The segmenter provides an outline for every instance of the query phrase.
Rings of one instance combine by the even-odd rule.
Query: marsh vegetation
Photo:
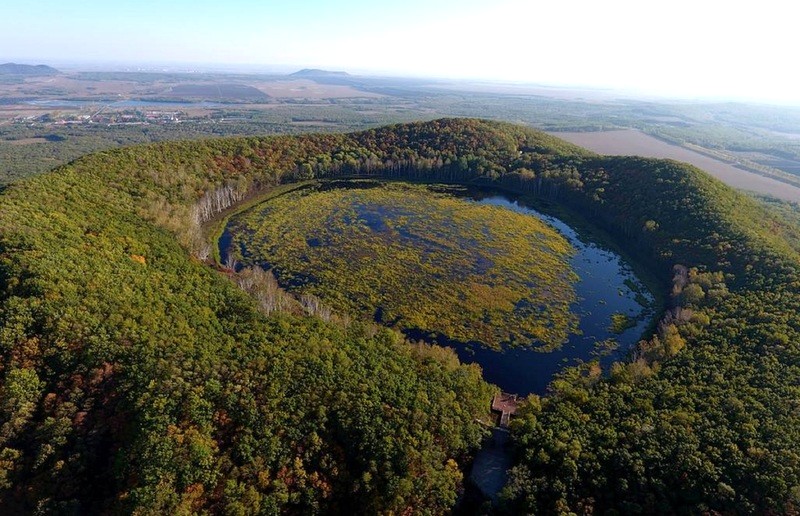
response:
[[[463,485],[463,470],[485,434],[478,420],[486,415],[492,392],[477,367],[460,365],[455,355],[439,347],[410,345],[396,332],[353,321],[349,326],[289,313],[262,311],[257,294],[209,268],[195,252],[196,204],[230,188],[250,194],[300,180],[368,174],[500,187],[571,210],[606,233],[658,279],[668,307],[652,335],[635,345],[630,359],[605,367],[595,361],[563,369],[543,396],[529,396],[511,427],[516,463],[500,499],[510,513],[747,513],[792,514],[798,510],[800,439],[797,410],[800,363],[798,228],[782,217],[692,167],[664,160],[597,156],[540,133],[515,126],[475,120],[438,120],[341,135],[210,140],[121,149],[86,157],[50,173],[1,190],[0,245],[2,353],[0,503],[7,513],[354,513],[445,513],[453,507]]]
[[[568,262],[574,248],[560,233],[539,219],[491,205],[481,205],[456,196],[464,188],[360,181],[317,185],[282,195],[234,218],[228,228],[232,236],[232,254],[244,265],[260,264],[275,271],[280,282],[293,292],[317,296],[337,310],[372,318],[403,330],[415,330],[461,342],[477,341],[496,348],[502,344],[532,345],[546,349],[558,348],[577,329],[577,318],[569,309],[576,300],[574,284],[577,279]]]
[[[249,269],[261,267],[276,275],[281,284],[299,297],[316,299],[338,311],[402,329],[410,337],[453,347],[463,362],[480,364],[486,379],[507,391],[523,394],[544,392],[551,379],[567,365],[595,359],[606,365],[619,358],[639,339],[653,314],[654,298],[623,259],[600,244],[581,236],[565,222],[528,207],[520,200],[487,188],[434,184],[426,185],[361,179],[306,183],[305,187],[265,196],[264,201],[232,217],[220,242],[222,261]]]

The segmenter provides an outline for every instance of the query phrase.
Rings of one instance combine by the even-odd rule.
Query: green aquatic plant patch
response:
[[[575,299],[574,283],[577,279],[568,262],[573,248],[563,236],[539,219],[496,206],[480,205],[458,196],[458,188],[360,181],[351,183],[321,184],[277,197],[233,218],[228,228],[232,235],[232,254],[243,264],[259,264],[275,271],[281,283],[294,292],[316,295],[336,310],[373,318],[393,326],[462,341],[477,341],[490,345],[534,345],[543,349],[557,348],[577,327],[577,317],[569,310]]]
[[[626,314],[620,313],[615,313],[611,315],[611,324],[609,328],[611,332],[616,334],[620,334],[631,328],[636,326],[636,319]]]

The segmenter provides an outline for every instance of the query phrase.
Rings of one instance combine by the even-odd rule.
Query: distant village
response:
[[[118,111],[110,110],[98,112],[93,114],[52,112],[39,115],[18,116],[12,119],[13,123],[22,124],[37,124],[62,126],[71,125],[83,125],[96,124],[110,126],[165,124],[177,124],[188,121],[197,122],[202,120],[211,121],[207,116],[190,116],[186,111],[129,109]]]

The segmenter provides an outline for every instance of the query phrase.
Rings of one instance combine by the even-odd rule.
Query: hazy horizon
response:
[[[363,0],[351,0],[333,5],[317,0],[289,4],[235,0],[224,3],[180,0],[164,6],[151,0],[104,3],[94,0],[71,6],[52,0],[16,1],[0,23],[0,60],[38,64],[80,63],[146,67],[221,68],[278,73],[303,68],[342,70],[353,74],[493,82],[598,89],[665,98],[707,100],[734,100],[764,103],[800,105],[800,93],[787,56],[792,46],[790,7],[771,0],[760,3],[758,11],[744,7],[680,1],[657,5],[618,0],[600,4],[584,2],[554,5],[534,5],[518,0],[501,0],[490,5],[472,0],[409,1],[377,5]]]

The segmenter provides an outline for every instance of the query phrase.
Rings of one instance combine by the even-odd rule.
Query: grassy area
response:
[[[311,183],[311,181],[307,181],[276,186],[252,197],[248,200],[238,204],[231,208],[223,212],[205,224],[204,230],[211,245],[212,258],[215,264],[221,265],[219,242],[231,217],[248,210],[262,203],[284,194],[301,188]]]
[[[547,349],[558,347],[578,323],[569,306],[575,300],[574,283],[576,278],[567,261],[573,249],[563,237],[540,220],[494,206],[478,205],[453,196],[458,188],[361,181],[344,183],[349,188],[329,188],[324,182],[315,188],[288,192],[232,218],[233,255],[244,263],[272,266],[283,284],[296,292],[314,294],[338,310],[372,317],[399,328],[419,330],[463,341],[478,341],[494,346],[504,343],[527,345],[533,342]]]
[[[611,317],[610,331],[616,334],[620,334],[624,332],[628,329],[636,326],[636,319],[626,314],[620,313],[614,313]]]

